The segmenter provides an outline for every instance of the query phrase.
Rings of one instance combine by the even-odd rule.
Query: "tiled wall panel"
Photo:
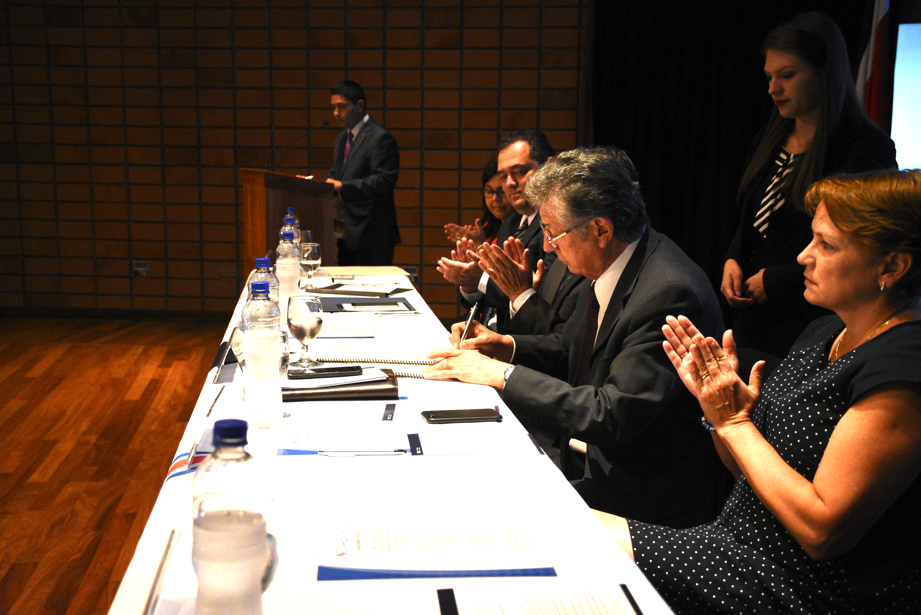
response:
[[[576,146],[588,18],[588,0],[83,0],[7,0],[0,9],[0,307],[149,310],[227,312],[234,306],[244,272],[239,270],[239,168],[273,166],[277,171],[326,175],[336,129],[320,125],[330,120],[328,88],[345,77],[364,85],[371,114],[393,132],[401,148],[401,172],[396,194],[403,243],[396,250],[396,263],[417,268],[424,296],[443,319],[457,316],[456,292],[434,271],[434,261],[449,250],[441,227],[448,222],[470,223],[480,210],[479,174],[503,133],[522,126],[542,127],[558,150]],[[147,263],[147,276],[133,276],[135,260]]]

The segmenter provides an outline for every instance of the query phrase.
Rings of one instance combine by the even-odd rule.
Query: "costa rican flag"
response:
[[[892,71],[889,55],[890,23],[889,10],[890,0],[875,0],[871,29],[870,38],[861,61],[856,82],[858,96],[871,119],[884,130],[888,130],[891,119]]]

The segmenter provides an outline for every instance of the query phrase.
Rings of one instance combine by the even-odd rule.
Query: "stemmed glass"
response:
[[[288,301],[287,320],[289,332],[301,343],[302,349],[300,358],[295,364],[302,367],[316,367],[321,363],[311,359],[307,356],[309,342],[316,338],[322,327],[322,305],[319,297],[314,295],[291,296]]]
[[[301,243],[301,259],[300,263],[302,271],[307,275],[309,285],[313,276],[320,266],[321,262],[321,248],[319,243]]]

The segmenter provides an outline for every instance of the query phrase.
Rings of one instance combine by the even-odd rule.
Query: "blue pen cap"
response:
[[[289,240],[293,241],[294,237],[294,233],[289,231],[285,231],[282,235],[283,240]]]
[[[219,445],[243,446],[247,444],[247,422],[239,419],[223,419],[215,422],[213,433],[213,445]]]
[[[269,281],[253,281],[251,284],[251,290],[252,294],[269,294]]]
[[[258,268],[267,268],[271,267],[271,259],[266,257],[255,258],[255,266]]]
[[[286,216],[283,220],[283,224],[288,225],[293,224],[294,222],[294,218],[292,217]]]

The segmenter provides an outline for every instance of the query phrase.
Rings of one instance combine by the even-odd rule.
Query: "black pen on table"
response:
[[[463,332],[458,342],[458,348],[460,348],[461,342],[465,340],[471,324],[477,311],[478,307],[478,301],[472,307],[469,312],[466,320]]]

